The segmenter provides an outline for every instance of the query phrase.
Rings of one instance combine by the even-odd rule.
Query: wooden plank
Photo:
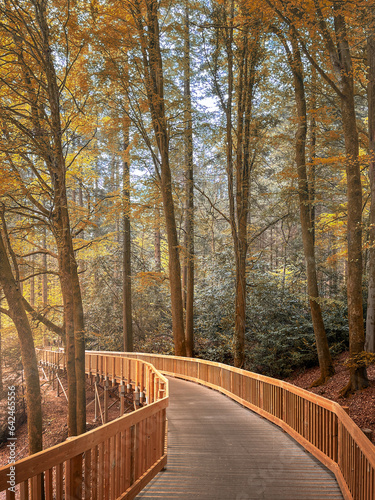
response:
[[[102,500],[104,497],[104,492],[103,494],[104,486],[104,445],[105,444],[101,443],[98,447],[98,495],[98,500]]]
[[[119,496],[115,494],[116,486],[116,466],[117,468],[116,461],[116,435],[109,439],[110,444],[109,463],[109,472],[110,486],[109,491],[110,489],[110,494],[109,496],[110,500],[114,500]]]
[[[136,468],[136,425],[133,425],[130,429],[130,435],[129,452],[130,450],[129,459],[129,469],[130,475],[129,480],[130,486],[134,483],[136,478],[135,474]]]
[[[207,390],[203,387],[174,380],[170,381],[171,399],[168,418],[171,423],[171,442],[168,452],[169,468],[140,494],[142,498],[179,498],[183,499],[206,498],[218,500],[226,500],[235,498],[300,500],[308,498],[338,500],[341,496],[334,478],[310,456],[306,453],[284,433],[257,416],[216,393]],[[327,494],[326,485],[330,488]]]
[[[129,428],[122,433],[122,437],[121,441],[122,445],[122,456],[126,458],[123,463],[122,474],[123,479],[121,489],[121,491],[125,491],[130,485],[131,467],[130,462],[131,458],[131,432]]]
[[[62,500],[63,498],[63,480],[64,476],[63,465],[62,463],[56,466],[56,500]]]
[[[111,465],[110,467],[111,449],[111,439],[107,439],[103,444],[104,456],[104,479],[103,483],[104,493],[102,496],[103,500],[109,500],[110,498],[110,479],[111,479],[110,475]]]
[[[122,462],[124,457],[122,457],[121,450],[121,441],[122,433],[120,433],[115,436],[115,459],[116,463],[115,470],[115,489],[114,487],[115,498],[116,498],[121,494],[123,490],[121,490],[121,480]]]
[[[90,500],[98,500],[98,446],[95,446],[91,451],[91,492],[90,490],[91,495]]]
[[[12,491],[8,489],[6,491],[6,500],[15,500],[15,493]]]
[[[87,500],[91,499],[92,495],[92,487],[91,489],[92,481],[92,472],[91,463],[92,465],[91,456],[91,449],[85,451],[84,464],[84,496],[85,500]]]
[[[20,484],[20,500],[29,500],[29,490],[28,481],[25,481]]]
[[[146,485],[155,477],[157,473],[161,471],[167,464],[167,456],[165,455],[159,459],[157,463],[154,465],[147,471],[134,483],[130,486],[126,492],[119,496],[118,500],[133,500],[144,487]]]
[[[45,494],[47,499],[49,498],[53,498],[53,469],[50,469],[46,471],[44,475],[45,483]]]
[[[43,479],[42,474],[38,474],[38,475],[33,477],[31,480],[31,499],[34,500],[40,500],[42,497],[42,485]]]

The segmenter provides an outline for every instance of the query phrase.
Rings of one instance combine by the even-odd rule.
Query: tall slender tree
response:
[[[289,41],[278,29],[274,28],[284,47],[289,65],[293,75],[297,120],[297,128],[295,144],[295,154],[298,179],[298,190],[300,210],[300,216],[303,244],[306,265],[307,283],[311,315],[314,331],[320,369],[320,377],[313,382],[313,386],[320,385],[326,382],[326,380],[334,374],[334,368],[330,352],[321,309],[317,277],[315,253],[312,199],[311,188],[309,184],[306,163],[307,117],[307,108],[305,90],[303,65],[298,42],[293,31],[289,30]]]
[[[245,359],[246,304],[247,298],[246,273],[246,265],[248,249],[248,221],[250,206],[249,202],[251,174],[253,163],[251,129],[254,94],[257,82],[256,71],[261,55],[261,45],[260,41],[261,27],[256,15],[250,12],[245,3],[240,4],[242,25],[239,34],[235,36],[234,18],[235,14],[235,1],[224,2],[219,14],[216,49],[214,65],[214,85],[225,115],[226,126],[226,166],[228,187],[229,209],[229,217],[234,249],[236,278],[235,291],[235,320],[233,350],[235,366],[242,367]],[[227,87],[225,92],[220,88],[218,75],[220,52],[220,37],[225,48],[226,60]],[[236,110],[236,120],[233,118]]]
[[[173,185],[170,165],[169,146],[170,139],[165,106],[163,66],[161,52],[158,4],[152,0],[137,0],[129,7],[131,12],[138,35],[143,65],[145,87],[148,105],[151,116],[152,125],[160,159],[160,170],[158,174],[162,196],[168,245],[169,269],[169,277],[172,311],[172,323],[175,351],[175,355],[186,356],[186,346],[184,330],[180,256],[173,196]]]
[[[185,303],[186,317],[185,329],[186,337],[186,355],[192,357],[194,353],[194,252],[194,179],[193,156],[193,133],[192,112],[191,89],[190,23],[190,15],[189,2],[185,0],[184,9],[184,55],[183,59],[184,85],[184,119],[185,123],[184,140],[185,185],[185,195],[186,199],[185,214],[185,249],[186,253],[185,258],[184,271],[186,287],[186,299]]]
[[[130,141],[129,136],[130,122],[129,117],[125,115],[123,127],[123,147],[124,151],[123,166],[123,325],[124,347],[125,352],[133,352],[132,306],[131,271],[131,237],[130,214],[131,209],[130,198],[130,168],[129,153]]]
[[[371,198],[370,204],[369,229],[369,258],[368,281],[368,295],[366,325],[366,341],[365,346],[367,351],[375,353],[375,17],[372,15],[367,41],[368,73],[368,87],[367,91],[368,97],[368,116],[369,138],[369,174]]]
[[[359,143],[356,119],[353,61],[348,32],[346,18],[351,14],[350,6],[341,0],[334,0],[323,9],[323,3],[319,0],[309,1],[306,9],[302,11],[299,2],[273,2],[266,0],[268,5],[277,13],[279,17],[293,32],[310,64],[316,68],[317,72],[334,91],[339,98],[345,147],[345,157],[347,200],[347,245],[348,253],[347,268],[348,272],[347,287],[348,312],[351,366],[349,383],[342,390],[343,395],[368,386],[368,381],[366,369],[361,363],[357,364],[356,359],[364,349],[365,338],[364,331],[362,292],[362,189],[359,158]],[[322,47],[331,65],[332,73],[328,72],[325,68],[310,51],[305,32],[313,33],[318,32],[322,43]]]

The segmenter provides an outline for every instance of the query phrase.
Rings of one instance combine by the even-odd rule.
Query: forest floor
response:
[[[335,375],[331,378],[322,386],[311,388],[311,384],[319,378],[319,368],[316,367],[297,372],[292,376],[287,379],[288,382],[338,403],[344,407],[348,407],[350,416],[360,429],[371,429],[373,432],[373,443],[375,440],[375,366],[373,365],[368,367],[367,372],[369,380],[369,387],[361,391],[358,391],[347,398],[340,397],[339,392],[347,383],[349,379],[349,370],[345,363],[348,358],[348,353],[342,353],[334,360],[335,370]]]

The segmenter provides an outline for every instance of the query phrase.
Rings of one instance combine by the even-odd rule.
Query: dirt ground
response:
[[[357,392],[347,398],[343,398],[339,396],[339,392],[347,383],[349,379],[349,371],[345,363],[348,358],[348,353],[342,353],[335,361],[335,374],[327,383],[322,386],[314,388],[310,388],[311,384],[319,378],[319,368],[313,368],[290,377],[287,381],[293,384],[329,399],[337,402],[342,406],[349,408],[349,414],[353,421],[357,424],[360,429],[371,429],[373,432],[373,443],[375,440],[375,366],[368,367],[367,372],[370,384],[368,388]]]
[[[57,398],[56,383],[53,390],[51,383],[44,379],[42,373],[41,384],[43,416],[43,447],[44,449],[65,441],[68,436],[67,419],[67,401],[62,391],[60,389],[60,396]],[[100,413],[97,420],[95,420],[94,387],[87,382],[86,389],[87,415],[86,419],[88,431],[101,425]],[[26,457],[28,453],[27,422],[26,422],[16,428],[16,460]],[[115,389],[110,391],[109,396],[109,405],[113,404],[108,413],[109,421],[119,417],[120,413],[120,404],[117,397],[118,391]],[[0,448],[0,467],[8,464],[9,456],[9,451],[5,442]],[[134,407],[131,398],[127,398],[125,408],[126,413],[132,411]],[[101,406],[103,411],[103,391],[102,386],[99,386],[99,393],[101,397]],[[67,383],[64,377],[62,383],[66,390]]]

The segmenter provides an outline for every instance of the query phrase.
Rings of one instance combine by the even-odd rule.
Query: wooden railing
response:
[[[168,404],[168,382],[154,367],[145,361],[118,356],[86,352],[86,376],[106,379],[114,383],[131,385],[133,389],[145,395],[145,406],[132,413],[121,416],[115,420],[98,428],[60,444],[0,469],[0,491],[6,491],[6,499],[36,500],[47,499],[95,499],[100,500],[133,499],[139,492],[166,464],[167,459],[165,446],[166,426],[166,408]],[[65,368],[65,356],[62,352],[38,350],[40,364],[57,370]],[[9,489],[11,476],[15,478],[15,493]],[[13,473],[11,467],[15,467],[15,477]]]
[[[19,499],[40,500],[43,487],[46,499],[79,498],[96,499],[133,498],[166,463],[165,440],[166,407],[168,403],[168,390],[167,381],[159,372],[199,383],[220,391],[281,427],[335,473],[345,499],[364,500],[375,500],[375,448],[367,438],[338,404],[282,381],[238,369],[222,364],[196,359],[135,353],[87,352],[86,357],[86,372],[89,377],[99,376],[118,383],[129,383],[145,394],[147,405],[143,408],[92,431],[30,457],[16,463],[16,480],[19,490]],[[43,365],[64,368],[65,359],[63,355],[54,351],[40,351],[39,356]],[[9,465],[0,469],[0,492],[8,488]],[[7,490],[7,499],[15,498],[13,493]]]
[[[162,373],[200,383],[223,393],[278,425],[315,456],[335,474],[345,499],[364,500],[375,500],[375,447],[340,406],[336,403],[285,382],[218,363],[195,359],[170,356],[126,353],[125,356],[147,361]]]

